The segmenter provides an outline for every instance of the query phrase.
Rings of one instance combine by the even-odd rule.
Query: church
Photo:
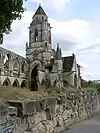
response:
[[[1,47],[0,48],[0,85],[3,86],[11,86],[24,88],[28,88],[32,91],[37,91],[39,86],[45,84],[49,86],[64,87],[70,85],[77,88],[81,88],[81,86],[80,65],[78,64],[77,63],[75,55],[73,54],[70,56],[62,57],[62,52],[58,42],[56,50],[52,48],[51,28],[50,24],[48,21],[48,17],[44,11],[41,5],[39,5],[39,6],[32,18],[32,22],[30,23],[29,32],[29,41],[26,45],[26,58],[23,57],[15,53]]]

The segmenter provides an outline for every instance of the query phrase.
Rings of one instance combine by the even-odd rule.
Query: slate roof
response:
[[[70,72],[72,68],[74,59],[74,58],[73,54],[72,56],[63,57],[63,68],[64,72]]]
[[[34,15],[43,15],[47,16],[43,9],[41,5],[40,4]]]

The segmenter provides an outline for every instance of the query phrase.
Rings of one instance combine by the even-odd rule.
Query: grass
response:
[[[23,100],[25,99],[36,100],[44,98],[54,96],[58,96],[56,95],[63,93],[61,92],[66,93],[71,92],[75,92],[78,90],[75,88],[70,86],[62,88],[52,87],[47,88],[44,86],[40,86],[38,89],[38,91],[31,91],[27,88],[22,89],[22,88],[5,87],[4,87],[2,85],[0,88],[0,101],[3,100]]]
[[[17,100],[30,99],[34,100],[41,99],[43,97],[45,97],[49,95],[45,92],[44,91],[43,89],[40,90],[36,92],[33,92],[26,88],[23,89],[21,88],[5,87],[0,87],[0,100]]]

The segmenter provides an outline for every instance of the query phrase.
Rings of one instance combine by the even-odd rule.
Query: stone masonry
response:
[[[32,101],[28,100],[24,101],[7,101],[8,106],[9,108],[8,113],[9,115],[8,120],[12,120],[14,125],[11,129],[13,128],[13,133],[60,133],[63,131],[74,122],[82,120],[87,119],[95,114],[99,109],[99,98],[97,92],[93,91],[80,91],[80,92],[63,94],[63,93],[55,97],[44,98],[37,101]],[[2,120],[4,121],[3,117]]]
[[[32,18],[32,21],[29,27],[29,41],[26,45],[26,58],[22,57],[17,54],[5,49],[1,47],[0,48],[0,84],[4,86],[12,86],[16,87],[29,88],[33,91],[37,91],[39,86],[46,83],[51,86],[57,86],[61,87],[66,86],[69,84],[77,88],[81,88],[81,86],[80,65],[78,64],[77,63],[75,55],[73,54],[70,56],[62,57],[61,47],[60,49],[59,43],[57,44],[57,48],[56,50],[52,48],[52,40],[51,27],[49,22],[48,21],[48,17],[41,6],[39,6]]]

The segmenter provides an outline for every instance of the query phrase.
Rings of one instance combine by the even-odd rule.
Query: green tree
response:
[[[24,11],[23,4],[23,0],[0,0],[0,44],[4,43],[3,42],[3,37],[4,33],[9,33],[11,30],[11,25],[13,21],[14,20],[18,19],[16,18],[21,19],[22,15]]]

